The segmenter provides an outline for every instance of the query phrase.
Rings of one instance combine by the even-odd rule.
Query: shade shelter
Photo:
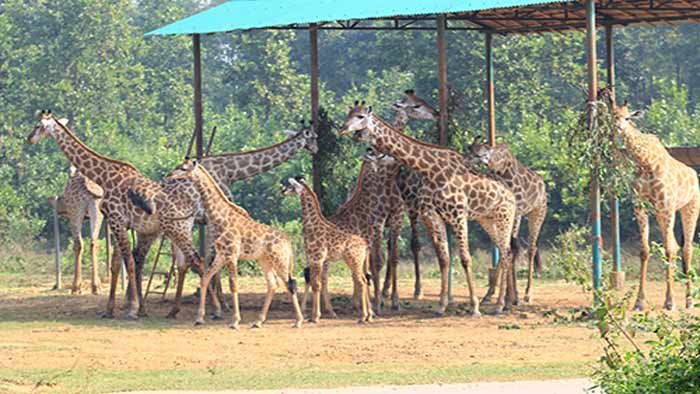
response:
[[[614,87],[614,56],[612,35],[614,26],[672,24],[700,21],[700,0],[578,0],[574,1],[532,0],[358,0],[351,2],[339,2],[335,0],[233,0],[147,33],[147,35],[192,35],[193,42],[195,95],[194,99],[196,151],[199,158],[203,153],[201,87],[200,35],[204,34],[261,29],[292,29],[309,31],[311,68],[311,84],[310,89],[312,120],[318,125],[318,30],[436,30],[440,114],[439,141],[444,145],[448,139],[446,32],[450,30],[466,30],[483,32],[485,36],[486,68],[485,72],[488,112],[488,140],[493,146],[496,134],[492,44],[495,35],[540,33],[570,30],[586,30],[588,101],[595,102],[598,86],[596,43],[596,27],[605,27],[607,52],[607,85]],[[591,181],[592,239],[593,257],[592,267],[594,286],[599,287],[601,272],[601,235],[600,190],[594,175]],[[619,233],[617,215],[617,201],[613,201],[613,242],[615,262],[614,272],[620,271],[619,256]],[[314,186],[317,190],[320,183],[317,168],[313,168]],[[592,131],[596,126],[595,115],[590,116],[589,127]]]

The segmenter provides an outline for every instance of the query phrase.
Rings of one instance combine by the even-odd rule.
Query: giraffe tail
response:
[[[367,251],[363,268],[365,273],[365,275],[367,282],[368,287],[369,287],[371,282],[372,282],[372,275],[370,269],[370,258],[371,252],[369,248],[368,247]]]
[[[133,205],[143,210],[150,215],[155,212],[155,207],[152,201],[142,194],[132,189],[127,190],[127,195]]]
[[[291,255],[289,261],[287,284],[287,288],[292,295],[296,294],[297,290],[297,283],[296,279],[294,279],[292,275],[294,264],[294,259],[293,255]]]

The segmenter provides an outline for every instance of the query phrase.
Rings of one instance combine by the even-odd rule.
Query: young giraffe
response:
[[[547,212],[547,194],[544,180],[541,176],[524,165],[511,153],[506,143],[502,143],[494,147],[478,142],[478,138],[467,148],[472,155],[486,165],[497,175],[498,179],[509,187],[513,191],[516,202],[516,217],[512,236],[517,241],[522,217],[527,215],[528,221],[528,280],[524,299],[527,303],[532,301],[532,284],[537,254],[537,243],[540,231]],[[491,286],[487,292],[486,300],[494,292]],[[517,301],[517,287],[513,289]],[[515,269],[511,274],[515,275]]]
[[[70,166],[69,176],[62,197],[57,201],[59,213],[67,218],[70,224],[70,230],[74,240],[74,277],[71,294],[81,294],[82,276],[81,272],[83,247],[82,226],[85,217],[89,216],[90,226],[90,244],[92,275],[91,280],[91,294],[99,294],[100,284],[98,265],[98,248],[99,234],[104,216],[100,210],[100,206],[104,192],[99,186],[86,177],[79,173],[75,166]]]
[[[651,203],[655,210],[655,215],[663,237],[664,246],[668,260],[666,271],[666,298],[664,308],[671,310],[675,308],[672,286],[674,280],[673,271],[679,247],[673,233],[676,211],[680,211],[684,238],[683,253],[684,273],[688,273],[692,260],[694,235],[700,211],[700,190],[697,173],[691,168],[674,159],[665,148],[657,136],[640,132],[635,126],[632,121],[641,115],[640,111],[630,112],[627,102],[622,106],[613,108],[618,135],[623,141],[629,154],[635,163],[637,171],[635,190],[641,200]],[[635,207],[634,212],[640,228],[641,254],[640,284],[635,309],[644,310],[647,267],[650,255],[649,242],[649,217],[644,207]],[[693,308],[690,280],[688,281],[686,291],[686,308]]]
[[[257,260],[263,270],[267,282],[268,290],[259,318],[252,326],[260,328],[266,320],[269,308],[280,279],[286,282],[296,319],[293,327],[301,327],[303,318],[296,294],[296,281],[292,276],[294,259],[291,241],[286,234],[279,230],[252,220],[243,209],[231,202],[210,174],[199,163],[187,160],[170,175],[170,179],[187,179],[192,181],[199,193],[209,222],[209,241],[215,255],[213,262],[201,278],[201,293],[198,314],[195,324],[204,324],[206,292],[211,278],[226,264],[229,274],[229,283],[232,296],[234,312],[230,327],[236,329],[240,321],[240,313],[236,280],[238,259]]]
[[[338,134],[344,135],[354,131],[356,138],[373,146],[380,151],[392,156],[403,164],[423,175],[423,191],[419,197],[424,206],[439,214],[442,219],[453,226],[459,244],[461,261],[466,273],[472,307],[472,315],[480,316],[479,303],[474,291],[468,242],[467,220],[477,220],[489,235],[494,243],[504,253],[498,268],[499,296],[496,312],[500,313],[506,308],[510,308],[511,302],[506,305],[505,296],[505,283],[509,281],[507,273],[514,260],[517,245],[511,245],[510,238],[515,218],[515,200],[512,192],[503,185],[487,177],[470,172],[468,167],[464,164],[462,155],[454,150],[421,142],[400,133],[372,112],[371,108],[358,103],[351,109]],[[447,290],[447,266],[441,266],[442,283],[439,309],[438,313],[443,313],[448,303]]]
[[[207,156],[197,162],[205,168],[229,200],[234,201],[230,191],[230,186],[237,181],[247,179],[271,169],[290,160],[300,151],[305,150],[315,154],[318,150],[316,133],[302,121],[300,132],[285,130],[284,134],[288,136],[286,140],[268,147],[251,151]],[[169,193],[159,195],[162,197],[174,193],[187,196],[187,202],[190,206],[189,211],[196,211],[195,222],[206,222],[203,203],[198,192],[190,180],[180,179],[175,180],[166,178],[162,183]],[[178,264],[179,270],[175,304],[167,317],[175,318],[181,307],[181,295],[188,266],[180,259]],[[214,318],[221,317],[221,311],[214,302],[215,309]],[[148,200],[140,191],[134,190],[134,196],[139,195],[142,200]],[[188,221],[189,226],[193,226],[194,221]],[[248,215],[242,208],[240,213]],[[214,281],[219,282],[217,275]],[[179,251],[175,250],[178,256]]]
[[[313,292],[312,311],[310,321],[314,323],[318,322],[321,316],[320,293],[322,269],[326,263],[343,259],[350,269],[355,286],[359,291],[362,317],[360,323],[372,321],[372,312],[369,300],[368,283],[366,273],[369,268],[370,252],[368,242],[360,236],[342,230],[336,225],[327,220],[322,214],[316,194],[304,183],[301,177],[290,178],[284,190],[284,195],[299,194],[301,201],[304,244],[308,267],[310,268],[310,280]]]
[[[200,258],[192,247],[191,234],[191,226],[179,218],[192,214],[183,208],[192,205],[171,203],[157,214],[150,215],[129,200],[130,189],[138,189],[148,193],[156,193],[162,188],[159,184],[144,177],[135,167],[128,163],[111,159],[97,153],[80,141],[67,127],[67,119],[58,119],[49,112],[42,111],[41,120],[26,139],[29,144],[35,144],[45,138],[53,138],[69,160],[81,173],[101,187],[104,191],[101,209],[108,221],[109,226],[115,235],[117,246],[114,251],[111,267],[112,271],[109,299],[104,317],[112,317],[115,304],[116,286],[121,265],[120,259],[124,259],[129,279],[128,303],[126,318],[133,319],[145,314],[141,291],[142,270],[147,251],[162,231],[187,257],[189,264],[201,267]],[[128,232],[130,228],[135,230],[139,236],[136,249],[132,256]],[[187,198],[176,193],[171,197],[175,200]]]

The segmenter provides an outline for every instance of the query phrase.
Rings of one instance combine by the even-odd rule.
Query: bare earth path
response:
[[[601,343],[592,324],[580,320],[582,306],[590,305],[591,299],[576,286],[559,281],[538,282],[535,301],[530,305],[517,306],[512,314],[501,316],[488,315],[493,305],[483,307],[485,315],[476,319],[466,316],[466,290],[456,281],[455,291],[456,301],[443,318],[433,318],[438,292],[439,280],[426,277],[424,301],[411,301],[412,279],[400,281],[402,311],[387,310],[385,315],[366,325],[358,325],[349,310],[351,286],[348,278],[332,277],[331,288],[339,314],[339,319],[327,319],[316,325],[307,324],[301,329],[292,329],[291,306],[282,294],[277,295],[271,309],[270,319],[261,330],[249,328],[261,306],[265,282],[257,277],[241,279],[242,326],[238,331],[228,330],[226,321],[208,321],[204,327],[193,327],[195,306],[187,303],[176,321],[164,319],[171,303],[148,299],[149,317],[134,322],[121,319],[105,320],[97,317],[105,302],[105,296],[71,296],[65,291],[50,291],[50,278],[0,277],[0,393],[62,393],[100,394],[120,391],[163,390],[283,389],[289,387],[305,389],[392,385],[447,384],[471,384],[463,387],[479,390],[471,383],[568,379],[588,376],[602,353]],[[663,288],[658,282],[651,282],[648,302],[659,306],[663,301]],[[428,391],[438,393],[446,386],[431,386]],[[488,390],[511,386],[496,382]],[[413,388],[401,388],[397,393],[412,392]],[[386,392],[387,387],[368,389]]]
[[[589,379],[568,379],[567,380],[498,382],[434,385],[392,386],[357,387],[328,389],[292,389],[251,391],[253,390],[233,391],[147,391],[132,392],[128,394],[342,394],[350,392],[354,394],[571,394],[598,393],[598,391],[587,391],[594,385]]]

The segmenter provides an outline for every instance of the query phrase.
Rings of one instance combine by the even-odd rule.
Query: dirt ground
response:
[[[433,310],[438,294],[438,280],[426,279],[424,301],[412,301],[412,280],[400,281],[402,307],[400,311],[387,310],[370,325],[358,325],[349,310],[350,283],[348,278],[333,278],[331,289],[340,316],[336,319],[324,319],[317,325],[305,323],[302,329],[293,329],[291,308],[286,296],[279,292],[272,306],[269,320],[262,329],[249,328],[262,304],[264,286],[261,278],[243,278],[241,285],[242,324],[238,332],[227,328],[228,312],[224,321],[208,321],[204,326],[194,327],[195,304],[186,304],[176,321],[164,318],[171,305],[155,296],[147,302],[148,317],[135,322],[122,320],[122,310],[114,320],[100,319],[98,315],[106,303],[106,296],[77,295],[45,290],[50,285],[11,290],[0,296],[0,354],[0,382],[27,382],[38,375],[21,371],[57,371],[78,369],[118,374],[133,371],[207,371],[213,376],[219,371],[259,371],[269,374],[275,371],[361,371],[349,378],[318,382],[318,387],[374,384],[372,371],[404,371],[410,379],[412,371],[430,371],[441,368],[434,377],[418,377],[403,384],[473,381],[578,377],[586,374],[601,354],[601,345],[592,326],[584,322],[568,322],[569,318],[577,316],[577,308],[591,304],[591,298],[575,286],[561,282],[538,282],[533,304],[517,306],[512,314],[501,316],[488,315],[492,305],[483,306],[484,317],[476,318],[467,317],[466,287],[455,283],[455,300],[445,317],[433,318]],[[285,381],[273,383],[258,382],[233,382],[224,389],[300,387]],[[648,302],[659,307],[663,301],[662,283],[650,283]],[[128,386],[141,389],[182,388],[188,385],[158,386],[145,383]],[[449,369],[467,367],[471,371],[460,380],[460,370]],[[313,382],[304,382],[302,387],[316,387]],[[380,379],[375,382],[394,383]]]

